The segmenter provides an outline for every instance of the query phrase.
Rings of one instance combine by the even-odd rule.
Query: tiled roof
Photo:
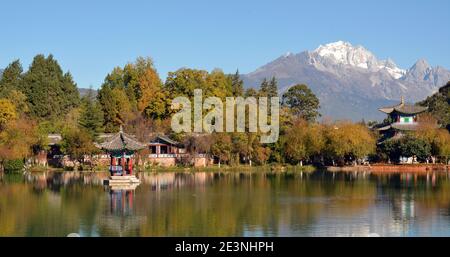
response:
[[[376,130],[380,131],[384,131],[390,129],[391,127],[391,125],[386,125],[388,126],[379,127],[381,128],[376,128]]]
[[[398,130],[414,131],[416,130],[420,127],[419,126],[417,123],[413,124],[406,124],[394,123],[390,125],[392,126],[391,127]]]
[[[394,106],[386,107],[379,108],[378,110],[384,113],[389,114],[393,112],[395,108],[398,108],[403,106],[404,104],[405,103],[401,103],[399,104]]]
[[[110,151],[125,150],[129,150],[134,151],[142,149],[146,147],[146,145],[138,141],[132,136],[125,133],[121,130],[120,132],[109,137],[105,137],[106,141],[102,143],[98,144],[96,144],[99,148]]]
[[[395,106],[394,110],[400,113],[407,114],[416,114],[421,113],[427,110],[429,108],[425,107],[418,106],[412,105],[402,105],[404,106],[396,107]]]
[[[159,139],[160,140],[172,145],[178,146],[182,145],[180,143],[167,137],[168,136],[161,135],[157,135],[159,136],[155,136],[157,137],[151,141],[150,144],[158,143]]]

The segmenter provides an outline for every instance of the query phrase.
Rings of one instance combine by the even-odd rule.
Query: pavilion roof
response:
[[[146,145],[136,140],[134,137],[123,132],[122,127],[121,130],[117,133],[107,138],[105,142],[97,144],[96,143],[97,147],[108,151],[112,151],[127,150],[134,151],[142,149],[146,147]]]
[[[416,123],[412,124],[406,124],[394,123],[390,125],[392,126],[391,127],[397,130],[410,131],[414,131],[419,129],[419,124]]]
[[[395,108],[399,108],[405,105],[403,104],[405,103],[401,103],[394,106],[384,107],[377,109],[380,111],[384,113],[389,114],[393,112]]]
[[[400,103],[396,105],[392,106],[379,108],[379,112],[380,111],[384,113],[389,114],[395,111],[396,112],[404,114],[416,114],[421,113],[427,110],[427,107],[415,106],[416,105],[405,104],[403,97],[402,97]]]
[[[382,127],[376,128],[376,130],[381,131],[383,131],[391,129],[391,125],[387,125]]]
[[[404,105],[400,107],[396,107],[393,109],[397,112],[405,114],[416,114],[421,113],[427,110],[429,108],[425,107],[412,105]]]

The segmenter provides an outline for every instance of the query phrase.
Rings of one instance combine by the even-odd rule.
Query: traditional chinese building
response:
[[[392,138],[399,138],[404,135],[405,131],[414,131],[418,129],[420,124],[418,120],[419,115],[427,110],[427,107],[424,107],[407,104],[404,101],[402,96],[400,103],[394,106],[381,108],[378,110],[389,115],[385,121],[382,127],[376,128],[382,136],[381,141]]]
[[[150,152],[148,156],[147,160],[154,165],[168,167],[174,166],[178,164],[187,164],[192,165],[196,167],[205,167],[213,163],[213,160],[203,153],[187,153],[185,146],[181,143],[171,139],[166,136],[162,135],[158,135],[148,143],[148,145]]]
[[[149,146],[150,154],[158,156],[171,155],[180,154],[184,154],[185,152],[184,146],[180,143],[167,137],[163,135],[159,135],[149,142]]]
[[[92,162],[96,165],[108,165],[112,175],[129,175],[133,173],[133,166],[140,165],[149,165],[168,167],[175,166],[179,164],[188,165],[192,165],[196,167],[203,167],[213,164],[213,159],[204,153],[187,153],[185,146],[181,143],[174,140],[165,135],[154,135],[151,140],[144,142],[138,141],[135,136],[125,133],[121,129],[119,133],[106,133],[98,135],[95,145],[102,150],[100,153],[85,156],[85,162]],[[42,157],[36,155],[35,159],[46,165],[48,158],[48,163],[55,167],[69,167],[73,166],[73,160],[67,155],[63,154],[60,150],[61,135],[52,135],[48,135],[50,151],[42,151]],[[138,159],[135,153],[142,149],[147,149],[147,151],[142,151]]]
[[[146,148],[146,145],[141,143],[131,136],[123,132],[122,128],[121,126],[119,133],[115,134],[110,137],[106,139],[106,141],[96,145],[101,149],[106,151],[110,156],[110,168],[111,176],[124,176],[133,174],[133,156],[136,151]]]

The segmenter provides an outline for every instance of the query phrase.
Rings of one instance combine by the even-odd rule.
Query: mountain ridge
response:
[[[420,59],[408,69],[401,69],[391,59],[380,60],[372,53],[361,46],[354,46],[347,42],[340,41],[323,45],[312,51],[304,51],[297,54],[285,54],[249,73],[242,75],[245,87],[258,87],[262,79],[274,76],[278,79],[280,95],[294,84],[307,84],[321,100],[321,113],[334,119],[369,120],[380,120],[384,118],[384,114],[378,113],[377,109],[383,105],[398,102],[401,96],[405,97],[407,101],[414,102],[424,99],[435,92],[450,79],[450,71],[440,66],[431,67],[425,59]]]

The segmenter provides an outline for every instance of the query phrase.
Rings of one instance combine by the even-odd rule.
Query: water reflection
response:
[[[58,172],[32,173],[21,175],[4,175],[0,177],[0,235],[29,236],[63,236],[74,232],[84,236],[317,236],[367,236],[370,232],[385,236],[450,236],[450,181],[448,173],[408,174],[377,174],[365,172],[335,173],[318,171],[313,173],[290,172],[282,173],[245,172],[219,173],[139,173],[142,184],[133,188],[113,188],[102,185],[107,173]]]

